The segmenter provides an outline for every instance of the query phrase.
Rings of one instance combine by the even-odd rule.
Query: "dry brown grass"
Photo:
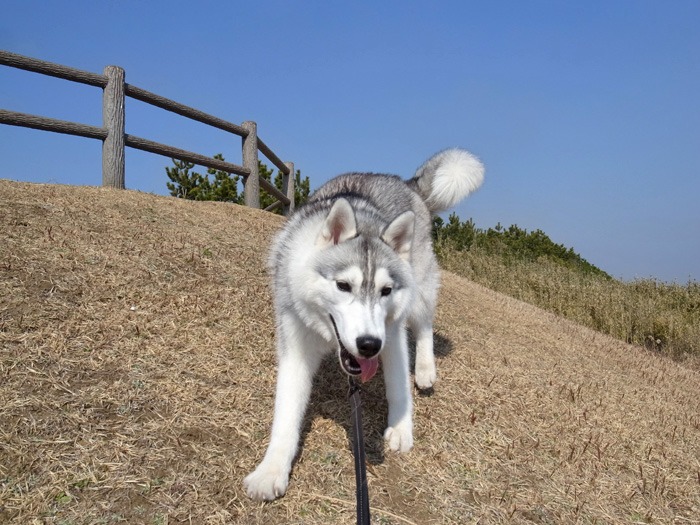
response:
[[[252,503],[244,495],[240,481],[263,455],[272,414],[274,375],[274,329],[264,261],[271,235],[282,223],[275,216],[233,205],[189,202],[133,192],[0,181],[0,522],[17,524],[178,523],[354,523],[354,474],[348,443],[348,413],[344,379],[332,360],[322,369],[308,415],[302,451],[293,472],[288,496],[271,504]],[[700,523],[700,374],[447,273],[444,277],[436,329],[440,378],[433,395],[415,398],[416,448],[408,455],[385,454],[381,438],[386,411],[381,378],[374,379],[363,392],[371,501],[374,523]]]
[[[544,257],[534,260],[506,258],[477,246],[466,250],[457,250],[447,242],[441,242],[438,251],[442,267],[494,290],[535,305],[580,324],[622,340],[663,354],[700,371],[700,282],[691,281],[684,285],[644,279],[627,282],[611,279],[589,272],[580,271]]]

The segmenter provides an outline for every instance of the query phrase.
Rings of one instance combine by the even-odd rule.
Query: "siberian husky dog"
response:
[[[432,326],[439,283],[439,271],[431,243],[432,215],[451,207],[481,185],[484,173],[482,162],[468,152],[460,149],[448,149],[432,157],[418,169],[413,179],[405,182],[396,176],[366,173],[353,173],[338,176],[319,188],[289,220],[275,239],[269,259],[269,267],[273,276],[278,366],[274,415],[269,446],[261,464],[243,480],[247,495],[256,500],[272,500],[285,494],[315,373],[325,355],[335,351],[341,367],[347,374],[368,382],[382,363],[388,403],[388,423],[384,436],[390,451],[407,452],[413,447],[412,398],[406,328],[410,326],[416,340],[415,383],[419,389],[430,389],[436,381]]]

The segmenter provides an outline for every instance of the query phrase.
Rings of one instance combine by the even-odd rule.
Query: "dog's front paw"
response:
[[[401,424],[395,425],[397,426],[387,428],[384,434],[384,438],[389,447],[392,451],[404,453],[410,451],[413,446],[413,438],[411,425]]]
[[[432,388],[437,379],[437,373],[434,359],[423,363],[416,361],[415,374],[415,383],[418,388],[422,390],[426,390]]]
[[[269,466],[261,463],[256,469],[245,478],[243,482],[247,495],[252,499],[260,501],[270,501],[282,496],[286,493],[289,479],[289,473],[274,465]]]

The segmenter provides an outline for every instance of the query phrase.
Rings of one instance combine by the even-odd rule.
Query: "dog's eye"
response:
[[[351,292],[351,287],[349,283],[342,281],[336,281],[336,285],[338,289],[339,290],[345,292]]]
[[[384,287],[383,287],[381,291],[381,296],[387,296],[391,294],[392,290],[392,288],[388,286]]]

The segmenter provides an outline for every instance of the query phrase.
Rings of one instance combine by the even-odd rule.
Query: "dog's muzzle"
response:
[[[337,326],[333,316],[329,314],[335,332],[339,347],[338,356],[341,367],[345,373],[351,376],[360,376],[362,381],[365,382],[375,375],[378,367],[378,360],[376,356],[378,349],[374,352],[373,358],[357,358],[348,351],[341,340]]]

